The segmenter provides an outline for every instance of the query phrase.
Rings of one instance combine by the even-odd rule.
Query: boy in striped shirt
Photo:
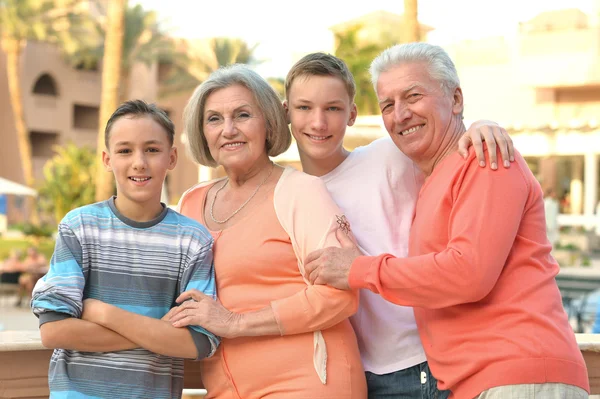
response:
[[[165,113],[154,105],[136,99],[122,104],[109,119],[105,131],[104,166],[115,175],[117,195],[108,200],[76,209],[68,213],[59,224],[55,249],[47,275],[40,279],[33,292],[32,309],[39,318],[43,346],[55,349],[49,366],[49,384],[52,398],[180,398],[183,387],[183,358],[201,359],[212,355],[219,344],[218,338],[200,326],[180,329],[161,319],[175,304],[175,300],[184,290],[195,289],[216,298],[212,251],[213,239],[204,226],[170,209],[160,202],[162,186],[167,172],[176,166],[178,150],[173,146],[174,126]]]

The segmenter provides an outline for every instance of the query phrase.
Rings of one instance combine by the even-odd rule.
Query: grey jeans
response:
[[[559,383],[546,383],[542,384],[529,384],[511,385],[495,387],[485,391],[479,395],[477,399],[586,399],[590,396],[584,389],[571,385]]]

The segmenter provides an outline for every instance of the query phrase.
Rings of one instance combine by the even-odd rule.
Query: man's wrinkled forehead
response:
[[[393,67],[381,73],[377,83],[377,91],[379,102],[383,102],[390,97],[403,96],[413,91],[418,90],[424,92],[440,91],[443,85],[435,79],[429,72],[428,68],[421,63],[408,63]]]

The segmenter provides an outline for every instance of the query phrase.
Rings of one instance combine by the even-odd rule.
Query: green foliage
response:
[[[55,230],[55,228],[47,224],[43,225],[35,225],[31,223],[18,223],[10,226],[10,229],[13,230],[21,231],[24,235],[28,236],[41,237],[51,237]]]
[[[558,243],[555,245],[555,249],[570,251],[580,251],[581,249],[576,245],[572,243],[571,243],[564,245],[560,244],[562,243]]]
[[[88,7],[82,7],[78,13],[71,15],[67,24],[68,28],[58,35],[59,44],[66,62],[73,67],[86,70],[96,70],[99,64],[103,54],[103,41],[104,31],[99,23],[102,19],[92,15],[104,12],[99,4],[91,0],[87,3]]]
[[[282,101],[285,99],[285,80],[282,78],[268,78],[267,80],[268,82],[271,86],[277,93],[279,97]]]
[[[44,41],[48,39],[55,30],[54,28],[58,12],[54,12],[55,1],[49,0],[0,0],[0,29],[3,36],[7,36],[19,40],[37,40]]]
[[[174,41],[168,36],[161,27],[156,12],[144,10],[140,3],[125,10],[125,19],[123,41],[123,53],[121,69],[124,76],[129,72],[134,64],[139,62],[149,66],[156,62],[171,61],[177,56],[177,52]],[[90,16],[86,21],[85,29],[73,40],[69,42],[69,61],[72,65],[86,68],[95,67],[104,55],[104,43],[106,35],[106,17],[94,18]],[[105,2],[96,0],[91,2],[95,7],[100,15],[106,15]]]
[[[66,213],[75,208],[94,202],[95,194],[95,163],[96,159],[95,152],[90,148],[80,148],[71,143],[64,146],[57,146],[53,148],[57,154],[45,164],[43,172],[45,177],[45,181],[39,190],[39,205],[42,210],[51,214],[57,223],[63,218]]]
[[[392,42],[386,43],[362,43],[359,38],[362,25],[355,25],[343,32],[336,33],[335,38],[336,46],[335,55],[345,61],[356,82],[356,93],[355,102],[357,105],[359,114],[364,115],[375,115],[379,113],[378,101],[371,82],[369,71],[368,71],[370,64],[376,56],[386,48],[393,44]]]
[[[170,69],[166,79],[162,82],[160,94],[162,97],[172,94],[192,89],[205,80],[214,71],[221,67],[237,63],[252,65],[256,65],[262,62],[254,56],[254,52],[258,44],[250,46],[244,40],[236,38],[219,37],[210,39],[209,47],[210,51],[209,54],[195,54],[193,50],[189,44],[181,44],[182,49],[178,52],[174,52],[172,58],[164,60],[170,64]]]
[[[44,238],[42,239],[4,239],[0,238],[0,263],[9,256],[12,250],[21,250],[24,254],[28,247],[34,246],[49,260],[53,253],[55,242],[53,239]]]
[[[592,264],[590,256],[584,255],[581,259],[581,266],[584,267],[591,267]]]
[[[89,30],[91,20],[87,11],[80,0],[0,0],[0,36],[20,41],[24,44],[28,40],[44,41],[58,45],[59,49],[65,54],[73,52],[76,47],[81,47],[79,43],[90,39]]]
[[[252,55],[257,46],[249,47],[248,45],[244,40],[236,38],[219,37],[217,38],[213,38],[211,42],[211,47],[215,57],[216,64],[212,64],[215,69],[219,67],[239,63],[252,65],[258,63],[258,60]]]
[[[138,4],[128,8],[125,13],[125,27],[123,47],[123,69],[129,71],[135,62],[141,62],[150,67],[154,62],[167,61],[172,59],[176,54],[175,42],[161,29],[156,12],[144,10],[141,5]]]

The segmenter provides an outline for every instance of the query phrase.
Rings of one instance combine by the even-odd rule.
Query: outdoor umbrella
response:
[[[0,177],[0,194],[6,194],[26,196],[37,196],[37,191],[29,187],[17,183],[4,178]]]

